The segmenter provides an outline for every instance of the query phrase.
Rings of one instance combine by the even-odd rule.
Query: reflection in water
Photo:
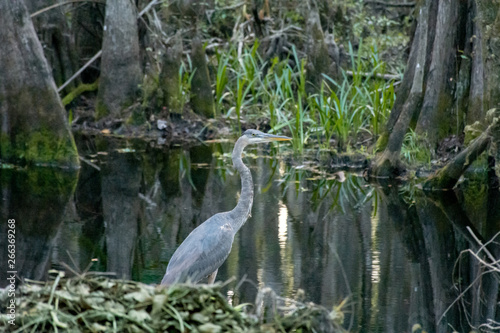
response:
[[[490,273],[472,256],[462,250],[482,250],[471,233],[484,244],[500,230],[500,197],[498,188],[489,188],[469,178],[457,191],[427,195],[392,186],[383,187],[368,185],[357,175],[347,175],[344,182],[310,171],[308,166],[298,170],[286,165],[284,157],[266,158],[263,148],[248,149],[246,161],[252,171],[255,185],[255,197],[252,216],[236,236],[231,254],[219,271],[219,282],[236,277],[224,290],[232,305],[255,300],[258,286],[267,285],[283,296],[294,297],[304,289],[305,299],[331,307],[345,301],[345,327],[360,332],[409,332],[416,323],[429,332],[470,331],[470,325],[478,326],[490,319],[500,321],[498,276]],[[112,141],[96,141],[91,138],[78,138],[79,150],[101,170],[83,163],[75,190],[76,175],[68,176],[1,170],[2,192],[1,216],[3,220],[15,217],[19,222],[19,269],[21,277],[43,279],[50,267],[61,268],[61,261],[82,270],[94,259],[98,260],[91,270],[114,270],[118,275],[149,283],[159,283],[169,260],[176,248],[194,228],[215,213],[232,209],[236,205],[240,178],[230,165],[231,145],[215,144],[188,149],[174,148],[157,149],[140,142],[131,142],[125,147]],[[500,258],[498,238],[486,247],[493,258]],[[5,224],[1,224],[0,237],[5,240]]]
[[[381,267],[380,266],[380,251],[378,251],[378,246],[376,246],[372,251],[371,265],[372,270],[371,275],[371,281],[375,284],[380,282]],[[372,230],[371,235],[371,239],[374,244],[378,245],[378,241],[376,232],[379,228],[379,218],[378,214],[374,214],[376,215],[371,219],[371,224]]]
[[[47,273],[51,266],[51,257],[54,253],[55,241],[61,231],[63,216],[67,210],[71,210],[70,198],[74,190],[78,176],[77,172],[64,171],[48,168],[33,168],[33,169],[18,171],[6,169],[0,169],[1,203],[0,243],[2,247],[0,260],[2,269],[0,273],[0,287],[4,287],[7,283],[7,220],[15,219],[15,266],[10,270],[17,270],[19,277],[41,280],[47,279]]]
[[[284,250],[287,243],[288,229],[288,213],[287,208],[280,200],[279,206],[279,210],[278,214],[279,218],[278,231],[278,235],[279,245],[281,250]],[[282,260],[284,259],[284,255],[282,253]]]

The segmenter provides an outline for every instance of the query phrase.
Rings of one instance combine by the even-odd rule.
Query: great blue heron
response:
[[[241,194],[236,207],[231,211],[216,214],[194,229],[177,249],[170,260],[165,274],[161,282],[162,286],[174,283],[190,282],[196,283],[208,276],[208,283],[212,283],[215,279],[218,269],[227,258],[231,249],[235,234],[247,220],[251,212],[253,201],[253,183],[251,173],[242,161],[242,152],[247,145],[275,141],[288,141],[292,138],[263,133],[257,130],[249,129],[238,139],[234,147],[232,155],[233,165],[240,174],[242,186]]]

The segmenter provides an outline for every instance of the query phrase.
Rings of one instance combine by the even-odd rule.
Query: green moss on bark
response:
[[[110,109],[102,102],[98,99],[96,104],[95,111],[95,118],[98,120],[109,115],[110,113]],[[102,90],[104,89],[102,86],[98,89]]]
[[[97,90],[98,86],[98,80],[96,80],[96,81],[90,84],[81,84],[74,89],[69,93],[62,99],[62,104],[65,106],[72,102],[75,99],[80,95],[85,92],[89,91],[93,91]]]
[[[206,60],[204,48],[199,37],[194,37],[192,44],[192,62],[193,66],[196,70],[194,73],[191,86],[192,88],[193,95],[191,99],[191,104],[194,111],[198,114],[204,115],[205,117],[210,118],[214,116],[215,110],[210,79]]]
[[[79,162],[76,145],[72,138],[60,137],[56,133],[46,128],[24,133],[19,133],[12,139],[5,134],[0,137],[1,142],[0,144],[2,151],[2,160],[21,164],[50,165],[54,165],[70,167],[77,167]]]

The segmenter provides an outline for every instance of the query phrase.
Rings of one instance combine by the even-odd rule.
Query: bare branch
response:
[[[402,2],[403,3],[397,2],[389,2],[373,0],[367,0],[363,2],[367,5],[369,4],[380,5],[388,7],[415,7],[416,3],[417,2],[410,2],[406,3]]]
[[[58,88],[57,92],[59,92],[63,89],[77,77],[91,64],[102,55],[102,48],[81,68],[70,78]],[[139,18],[152,8],[152,7],[157,4],[162,0],[154,0],[146,6],[138,15],[138,19]],[[90,0],[71,0],[66,3],[75,2],[79,2],[88,1]],[[91,1],[97,2],[101,2],[103,1],[97,0],[92,0]]]
[[[105,4],[105,1],[103,0],[68,0],[68,1],[60,3],[57,3],[50,6],[44,8],[32,14],[30,14],[31,19],[32,18],[47,11],[58,7],[63,5],[80,2],[92,2]]]

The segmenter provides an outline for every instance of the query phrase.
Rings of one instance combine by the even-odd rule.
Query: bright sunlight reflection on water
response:
[[[278,233],[279,245],[282,250],[284,250],[286,246],[288,233],[287,234],[288,222],[288,211],[285,205],[280,201],[279,203],[278,224]]]

